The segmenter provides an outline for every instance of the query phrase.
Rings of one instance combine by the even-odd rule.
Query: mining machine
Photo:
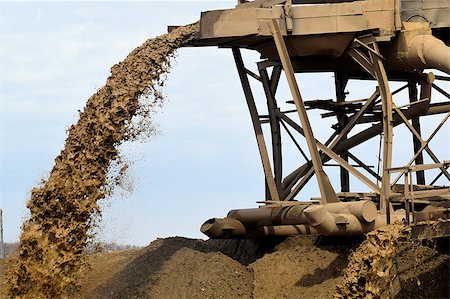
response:
[[[189,45],[195,47],[212,46],[231,49],[250,115],[265,178],[266,196],[259,201],[256,208],[231,210],[226,217],[207,220],[201,227],[201,231],[211,238],[256,238],[302,234],[317,234],[327,236],[344,236],[361,235],[386,224],[401,222],[411,226],[413,238],[424,238],[450,236],[449,208],[450,204],[450,157],[448,120],[450,116],[450,46],[450,0],[364,0],[360,1],[318,0],[266,0],[244,1],[240,0],[234,8],[201,12],[198,35]],[[302,99],[300,73],[315,73],[319,72],[334,73],[335,99]],[[396,136],[392,133],[397,126],[406,126],[413,153],[406,165],[399,165],[393,161],[393,154],[396,149]],[[377,171],[352,149],[379,137],[379,166]],[[322,109],[322,117],[332,117],[336,119],[331,136],[323,144],[314,136],[322,125],[312,121],[311,110]],[[284,144],[293,143],[304,162],[288,172],[283,162]],[[351,87],[348,83],[354,80],[375,82],[362,100],[351,98]],[[280,80],[285,80],[290,92],[292,109],[282,109],[278,97]],[[261,60],[256,63],[256,72],[245,66],[241,48],[260,52]],[[321,194],[316,198],[300,198],[299,193],[313,177]],[[447,141],[444,157],[439,157],[429,143],[440,134],[444,134]],[[326,171],[331,160],[340,170],[340,186],[332,185]],[[261,113],[253,90],[258,84],[264,93],[263,103],[267,110]],[[350,177],[366,186],[366,192],[352,190]],[[440,119],[433,128],[426,119]],[[402,98],[407,103],[397,104]],[[393,91],[392,85],[400,86]]]

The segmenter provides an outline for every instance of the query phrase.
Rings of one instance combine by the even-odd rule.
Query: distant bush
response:
[[[87,253],[89,254],[100,253],[105,253],[124,250],[131,249],[138,249],[142,247],[131,245],[122,245],[114,242],[112,243],[99,243],[89,244],[86,249]]]
[[[131,249],[138,249],[141,247],[130,245],[122,245],[115,243],[98,243],[94,244],[90,244],[85,250],[89,253],[87,254],[100,253],[104,253],[124,250]],[[5,257],[7,257],[13,253],[18,248],[19,244],[19,242],[15,242],[11,243],[6,242],[5,241],[4,246]]]

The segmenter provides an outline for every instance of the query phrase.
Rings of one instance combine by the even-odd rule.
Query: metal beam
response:
[[[249,110],[251,117],[254,130],[259,150],[265,176],[267,184],[270,194],[272,200],[278,201],[280,200],[273,175],[268,153],[262,129],[253,95],[251,89],[246,70],[243,61],[239,48],[233,48],[232,50],[236,65],[243,89]]]
[[[373,70],[373,65],[370,59],[360,51],[356,48],[352,48],[347,51],[347,52],[354,61],[361,66],[361,68],[371,75],[374,79],[375,78],[375,74]]]
[[[339,104],[339,102],[345,102],[346,95],[345,88],[349,79],[341,77],[339,73],[335,72],[335,84],[336,100]],[[341,192],[350,192],[350,181],[349,172],[344,168],[340,166],[340,172]],[[339,112],[337,116],[340,131],[348,122],[348,118],[346,114]],[[348,153],[349,152],[345,151],[339,156],[347,162],[348,162]],[[347,137],[347,133],[341,138],[346,139]]]
[[[318,149],[319,149],[332,159],[343,167],[374,191],[379,194],[380,192],[380,188],[355,168],[349,164],[340,157],[333,151],[329,148],[323,144],[316,140],[315,139],[315,143]],[[282,114],[279,114],[282,119],[294,129],[304,136],[305,136],[306,131],[295,122],[287,116]],[[288,200],[288,198],[285,199]]]
[[[394,105],[395,106],[393,106],[396,111],[401,117],[403,121],[416,139],[419,141],[420,145],[424,144],[428,144],[428,142],[425,142],[420,135],[415,129],[409,122],[407,118],[404,115],[399,108]],[[422,149],[421,150],[421,145],[415,155],[416,156],[414,160],[416,160],[419,155],[421,154],[424,148],[435,163],[440,163],[440,161],[433,152],[428,146],[426,146]],[[440,167],[440,168],[442,172],[448,179],[450,182],[450,175],[446,170],[444,167]]]
[[[282,120],[281,122],[280,122],[283,127],[288,134],[291,139],[297,148],[300,152],[304,159],[305,159],[308,163],[309,159],[304,152],[301,147],[298,143],[297,141],[286,125]]]
[[[374,177],[379,181],[383,180],[382,179],[381,177],[368,166],[364,163],[358,158],[354,155],[352,153],[348,152],[348,156],[354,161],[361,167],[371,174]]]
[[[267,105],[269,114],[270,126],[271,130],[272,152],[273,161],[274,177],[277,189],[279,194],[281,194],[282,176],[282,147],[280,127],[279,119],[276,115],[277,108],[277,103],[273,93],[273,89],[271,87],[269,76],[266,69],[259,69],[260,76],[263,87],[267,101]]]
[[[368,128],[337,144],[332,150],[339,154],[344,150],[347,150],[357,146],[362,143],[378,135],[383,132],[383,126],[381,122]],[[419,111],[412,107],[403,112],[408,119],[418,115],[422,116],[446,113],[450,112],[450,101],[445,103],[440,103],[430,104],[427,110],[423,111]],[[309,163],[305,163],[296,169],[284,179],[283,184],[284,186],[293,185],[299,180],[309,174],[310,168]],[[393,127],[397,126],[402,123],[401,116],[395,115],[393,119]],[[324,162],[328,161],[329,157],[325,157]],[[302,179],[299,185],[306,180]]]
[[[410,103],[413,103],[418,101],[417,85],[416,81],[410,81],[408,84],[408,89],[409,93]],[[412,125],[419,135],[421,134],[420,120],[419,116],[412,117]],[[417,171],[416,174],[416,182],[421,185],[425,185],[425,176],[424,171]],[[419,139],[413,134],[413,149],[415,154],[419,150],[421,143]],[[415,162],[416,165],[423,164],[423,155],[421,151],[420,154],[416,157]]]
[[[443,95],[449,99],[450,99],[450,94],[448,93],[444,90],[438,86],[434,84],[432,84],[432,87],[435,89]]]
[[[369,98],[357,113],[353,115],[353,116],[333,141],[329,147],[333,150],[342,142],[346,140],[343,137],[347,135],[353,128],[368,110],[372,108],[376,100],[379,96],[379,92],[378,87],[373,94]],[[286,177],[285,181],[288,182],[284,189],[289,189],[293,187],[297,181],[301,179],[297,187],[292,191],[298,193],[299,190],[304,187],[314,173],[314,169],[311,169],[310,164],[306,164],[299,168],[288,176]],[[322,157],[323,164],[327,161],[327,157]],[[308,167],[305,171],[304,167]]]
[[[407,166],[410,166],[413,162],[419,153],[428,147],[429,142],[432,140],[437,133],[442,127],[448,119],[450,116],[450,112],[447,113],[447,114],[441,122],[435,129],[427,140],[422,143],[420,148],[411,159],[408,163]],[[400,173],[393,182],[392,185],[395,185],[400,178],[404,174]],[[447,171],[443,172],[441,167],[441,170],[445,175],[445,172]]]
[[[281,65],[275,65],[273,69],[270,80],[271,84],[271,90],[274,97],[276,94],[276,93],[282,70],[282,69]]]
[[[381,98],[383,117],[382,124],[383,122],[383,145],[382,178],[382,189],[380,201],[380,210],[386,213],[387,217],[387,223],[390,224],[390,206],[389,202],[391,190],[390,185],[390,173],[388,170],[392,165],[392,154],[393,132],[393,126],[392,122],[393,118],[392,113],[392,96],[390,92],[389,83],[382,59],[377,55],[370,51],[369,50],[369,55],[373,63],[373,68],[379,88]],[[375,52],[380,53],[376,42],[372,44]]]
[[[339,200],[330,182],[328,177],[324,171],[322,165],[322,161],[318,152],[316,143],[301,95],[295,77],[293,69],[287,49],[282,36],[278,27],[277,20],[273,19],[269,22],[271,28],[275,43],[291,92],[296,106],[299,118],[303,128],[308,147],[315,172],[321,195],[322,203],[338,202]]]

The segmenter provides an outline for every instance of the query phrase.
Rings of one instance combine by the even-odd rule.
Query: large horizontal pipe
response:
[[[201,227],[201,232],[211,238],[232,238],[241,237],[246,235],[246,230],[242,223],[235,219],[226,217],[222,219],[218,218],[213,218],[206,221]]]
[[[335,218],[333,216],[329,211],[327,211],[323,205],[315,205],[309,207],[304,211],[310,225],[316,229],[319,233],[326,236],[331,234],[335,230],[336,226]]]
[[[286,225],[269,225],[246,227],[236,219],[228,218],[221,219],[215,218],[207,221],[201,226],[201,231],[211,238],[217,238],[221,239],[232,238],[255,238],[275,236],[306,235],[343,236],[361,235],[387,224],[386,219],[386,215],[377,214],[371,222],[360,221],[355,215],[349,213],[335,214],[328,211],[324,205],[311,205],[305,209],[305,214],[308,220],[309,224]],[[391,214],[391,222],[400,222],[404,221],[405,215],[404,209]]]
[[[303,224],[308,223],[302,211],[311,204],[302,204],[298,205],[283,207],[265,207],[248,209],[244,209],[232,210],[228,213],[227,217],[234,218],[242,223],[247,226],[286,225],[290,225]]]
[[[212,238],[227,238],[246,237],[251,238],[261,236],[277,236],[301,234],[315,234],[319,233],[325,235],[332,233],[336,227],[335,219],[333,215],[338,214],[348,215],[354,218],[359,222],[367,224],[375,220],[377,213],[376,206],[372,201],[366,200],[360,201],[329,203],[324,205],[312,204],[301,204],[283,207],[275,207],[265,206],[258,208],[231,210],[228,214],[226,218],[221,219],[215,218],[207,220],[201,227],[201,231]],[[357,229],[353,229],[357,234]]]
[[[435,68],[448,74],[450,74],[450,47],[446,46],[444,42],[438,39],[430,34],[424,34],[422,35],[417,35],[410,41],[406,58],[410,64],[418,69],[431,68]]]
[[[383,132],[383,127],[382,123],[379,123],[351,137],[340,142],[333,150],[335,153],[339,154],[356,146],[378,135]],[[450,102],[441,103],[431,104],[426,111],[418,111],[415,109],[411,108],[404,111],[404,114],[407,119],[411,119],[416,116],[432,115],[450,112]],[[295,170],[283,180],[283,187],[286,188],[297,176],[303,177],[307,172],[309,168],[309,164],[304,164]],[[400,116],[394,113],[393,122],[393,127],[397,126],[403,122]],[[324,156],[322,160],[324,164],[331,159],[327,156]]]
[[[311,227],[317,230],[321,235],[330,236],[342,236],[361,235],[387,224],[386,215],[376,214],[371,222],[360,221],[355,215],[347,213],[345,214],[335,214],[330,212],[322,205],[316,205],[308,207],[304,212],[310,223]],[[394,213],[391,217],[391,222],[402,221],[404,217],[404,213]]]
[[[363,200],[359,201],[348,202],[330,203],[324,204],[324,208],[331,213],[336,214],[350,214],[354,216],[359,219],[359,221],[368,223],[374,221],[377,215],[377,208],[374,202],[367,200]]]
[[[245,227],[264,226],[291,225],[307,224],[309,223],[304,211],[304,210],[313,204],[299,204],[297,205],[282,207],[275,207],[265,206],[258,208],[231,210],[226,217],[235,219],[242,223]],[[323,206],[332,213],[349,213],[355,216],[362,221],[367,222],[373,221],[377,212],[376,204],[369,200],[361,200],[363,201],[342,202],[328,203]]]
[[[302,224],[298,225],[273,225],[259,226],[242,229],[237,222],[230,223],[228,218],[220,219],[216,217],[205,222],[201,227],[201,231],[209,237],[215,239],[247,238],[250,239],[254,238],[282,236],[301,235],[315,235],[319,234],[319,231],[309,225]],[[234,228],[230,231],[230,224]],[[234,230],[237,226],[240,229]]]
[[[266,226],[261,226],[249,229],[248,228],[248,233],[246,237],[251,238],[267,237],[276,236],[281,236],[304,235],[316,235],[320,233],[314,228],[308,225],[300,224],[302,225],[288,225]]]

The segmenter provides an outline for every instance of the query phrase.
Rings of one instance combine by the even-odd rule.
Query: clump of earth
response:
[[[134,50],[121,62],[113,66],[105,85],[89,98],[84,109],[80,113],[78,122],[70,127],[64,148],[58,156],[48,178],[32,191],[27,205],[30,215],[23,225],[17,254],[8,261],[6,267],[6,275],[2,285],[5,298],[56,298],[76,295],[80,286],[80,279],[86,271],[87,263],[85,249],[96,219],[101,215],[98,201],[109,194],[120,177],[126,171],[126,165],[121,165],[118,146],[124,142],[152,132],[150,113],[155,106],[163,103],[163,97],[159,89],[164,85],[165,75],[169,69],[175,50],[190,41],[198,31],[197,24],[180,27],[167,34],[148,40]],[[110,177],[112,165],[117,168],[114,178]]]

